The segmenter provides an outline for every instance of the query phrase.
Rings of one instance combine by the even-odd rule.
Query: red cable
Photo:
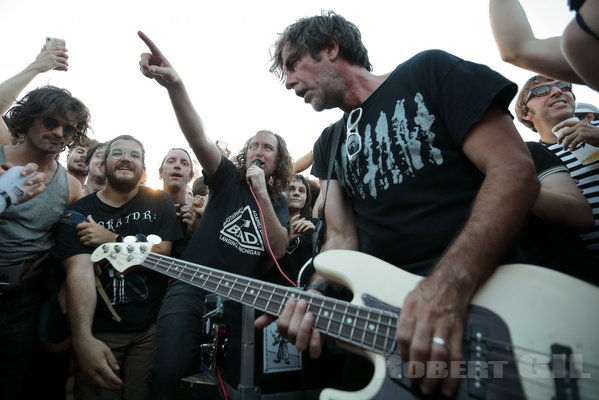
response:
[[[283,271],[275,257],[271,248],[268,238],[268,236],[262,210],[260,205],[253,191],[253,188],[251,184],[249,184],[250,191],[256,203],[259,210],[259,213],[264,232],[265,241],[269,252],[279,272],[285,280],[289,283],[294,287],[297,286],[294,281],[289,278]]]
[[[216,368],[217,377],[219,382],[219,385],[223,394],[225,400],[228,400],[228,393],[225,386],[220,373],[220,369],[218,368]]]

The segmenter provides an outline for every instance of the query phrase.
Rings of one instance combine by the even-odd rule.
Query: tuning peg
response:
[[[137,234],[136,236],[135,234],[136,242],[148,242],[146,235],[142,234]]]
[[[157,235],[151,234],[147,236],[147,241],[153,244],[153,245],[157,245],[161,243],[162,241],[162,239]]]

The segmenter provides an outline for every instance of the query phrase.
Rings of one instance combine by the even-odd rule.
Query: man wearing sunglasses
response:
[[[67,303],[75,353],[79,362],[75,378],[75,397],[82,399],[113,398],[141,399],[150,398],[147,383],[154,346],[154,333],[156,317],[168,283],[165,276],[143,268],[129,269],[125,275],[119,274],[109,265],[93,265],[90,255],[101,244],[118,241],[121,237],[156,234],[164,240],[152,250],[169,256],[174,241],[184,237],[178,223],[173,202],[167,193],[140,186],[139,182],[145,170],[145,153],[142,143],[128,135],[122,135],[108,142],[104,155],[106,187],[83,198],[68,208],[57,227],[57,241],[52,253],[62,260],[66,273]]]
[[[303,18],[286,28],[275,43],[271,68],[284,82],[287,89],[292,90],[316,111],[338,108],[346,113],[340,121],[342,132],[325,206],[327,229],[324,249],[350,249],[368,253],[406,270],[426,276],[406,298],[401,312],[396,337],[403,358],[425,367],[418,382],[425,395],[439,390],[449,396],[456,390],[460,380],[455,377],[452,363],[447,379],[426,370],[426,360],[446,362],[462,359],[462,340],[468,304],[476,291],[499,265],[513,259],[512,243],[530,210],[539,190],[533,163],[507,109],[517,86],[486,66],[465,61],[442,51],[423,52],[402,63],[393,72],[374,76],[358,27],[331,11],[316,16]],[[309,349],[312,356],[320,355],[322,339],[319,333],[310,329],[315,317],[306,311],[306,303],[290,300],[278,320],[279,330],[291,338],[300,349]],[[321,187],[325,189],[333,128],[326,128],[315,144],[312,174],[321,179]],[[325,282],[315,273],[309,287]],[[269,321],[262,317],[256,324],[261,326]],[[368,265],[363,271],[368,277]]]
[[[56,160],[67,145],[75,145],[85,136],[90,117],[87,107],[66,90],[50,86],[46,86],[31,91],[15,104],[6,114],[8,126],[0,120],[0,131],[9,133],[9,126],[13,136],[18,138],[18,144],[0,146],[0,163],[9,162],[15,165],[23,165],[33,162],[39,166],[38,170],[47,175],[46,190],[30,201],[7,209],[1,217],[0,230],[0,275],[4,278],[0,290],[0,385],[3,389],[3,397],[10,399],[15,398],[26,375],[25,371],[35,342],[40,307],[45,291],[46,272],[51,272],[48,252],[54,243],[53,226],[67,206],[82,196],[81,184],[67,172]]]
[[[578,121],[566,121],[575,116],[575,97],[570,83],[558,81],[541,75],[534,75],[524,84],[517,97],[515,111],[518,120],[527,127],[540,136],[540,142],[562,160],[588,201],[593,207],[593,213],[595,224],[591,231],[580,235],[589,250],[599,257],[599,190],[597,190],[599,183],[599,162],[596,161],[584,166],[571,151],[574,147],[579,145],[589,138],[599,138],[599,127],[592,125],[585,119]],[[564,128],[564,134],[559,140],[553,132]]]

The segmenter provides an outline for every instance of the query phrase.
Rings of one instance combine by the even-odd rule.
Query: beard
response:
[[[107,170],[106,177],[106,181],[112,188],[118,192],[124,193],[132,191],[134,188],[138,186],[140,180],[143,173],[142,171],[135,171],[134,176],[129,178],[125,178],[117,177],[113,171],[109,172]]]

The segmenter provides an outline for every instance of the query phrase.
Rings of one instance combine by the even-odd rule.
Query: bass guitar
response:
[[[456,399],[595,399],[599,398],[599,313],[593,311],[599,304],[599,288],[558,272],[535,266],[520,264],[502,265],[477,292],[471,302],[463,343],[464,360],[459,366],[461,381]],[[150,243],[112,243],[99,246],[92,255],[92,261],[108,260],[117,271],[123,272],[129,267],[139,265],[275,316],[280,315],[288,298],[304,299],[315,317],[314,328],[348,345],[350,349],[370,359],[374,366],[374,374],[368,385],[360,390],[349,392],[327,388],[321,392],[320,399],[405,399],[420,398],[416,385],[412,385],[411,372],[396,348],[395,332],[403,300],[422,278],[409,273],[367,254],[345,250],[334,250],[321,253],[314,260],[315,269],[326,278],[349,288],[354,294],[351,302],[311,294],[296,288],[281,286],[153,253]],[[448,373],[441,368],[438,373]]]

